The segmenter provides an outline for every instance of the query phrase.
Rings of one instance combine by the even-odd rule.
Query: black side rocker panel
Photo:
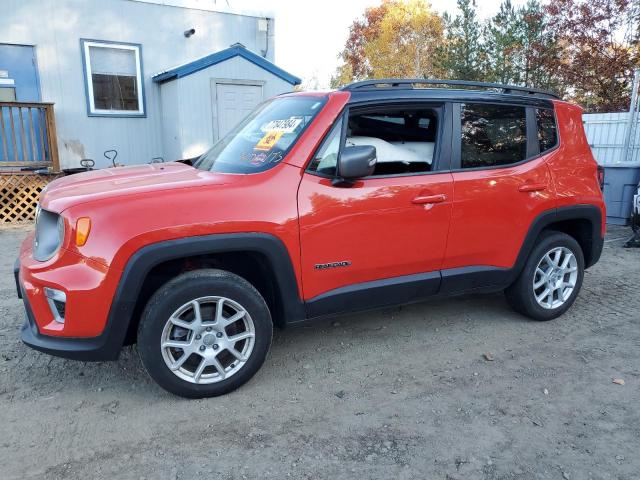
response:
[[[318,296],[307,302],[307,318],[314,318],[332,314],[371,309],[387,306],[417,302],[437,293],[441,282],[440,271],[404,276],[356,284],[336,289]]]

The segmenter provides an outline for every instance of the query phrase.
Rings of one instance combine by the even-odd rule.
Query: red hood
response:
[[[110,168],[71,175],[56,180],[50,183],[42,194],[41,203],[42,208],[56,212],[60,212],[74,205],[100,199],[157,191],[216,184],[219,185],[236,181],[244,176],[240,175],[221,175],[199,170],[181,163],[157,163],[137,166]]]

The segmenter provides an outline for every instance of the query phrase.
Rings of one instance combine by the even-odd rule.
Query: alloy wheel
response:
[[[554,309],[560,307],[569,299],[575,288],[578,278],[578,265],[577,260],[573,252],[569,249],[565,247],[555,247],[547,252],[540,260],[535,270],[533,281],[533,290],[536,301],[542,307],[546,309]]]
[[[240,304],[228,298],[215,296],[208,296],[195,299],[182,305],[169,317],[162,332],[161,341],[162,355],[166,365],[176,376],[191,383],[200,384],[209,384],[219,382],[229,378],[241,370],[248,360],[253,350],[255,338],[255,327],[250,315]]]

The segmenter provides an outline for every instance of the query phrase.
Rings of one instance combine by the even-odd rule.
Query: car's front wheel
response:
[[[188,272],[173,279],[158,290],[150,299],[140,321],[138,332],[138,349],[143,363],[150,376],[161,386],[172,393],[189,398],[198,398],[222,395],[237,388],[249,380],[263,364],[270,346],[272,335],[272,322],[268,307],[259,292],[245,279],[226,271],[208,269]]]
[[[582,284],[584,273],[584,259],[581,247],[574,238],[564,233],[553,231],[544,231],[533,249],[519,277],[511,286],[506,289],[506,297],[510,304],[516,311],[536,320],[550,320],[556,318],[566,312],[576,299]]]

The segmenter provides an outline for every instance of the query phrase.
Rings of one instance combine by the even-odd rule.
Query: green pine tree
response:
[[[487,50],[489,61],[489,69],[488,76],[491,81],[506,84],[523,84],[525,77],[524,69],[526,65],[524,57],[524,46],[522,18],[517,9],[512,5],[511,0],[504,0],[500,6],[499,12],[485,25],[485,34],[487,42]]]
[[[440,56],[440,64],[448,78],[478,81],[483,80],[484,74],[485,56],[481,27],[474,6],[470,0],[457,0],[459,14],[453,18],[448,14],[444,14],[443,18],[445,26],[445,41],[439,52]]]

